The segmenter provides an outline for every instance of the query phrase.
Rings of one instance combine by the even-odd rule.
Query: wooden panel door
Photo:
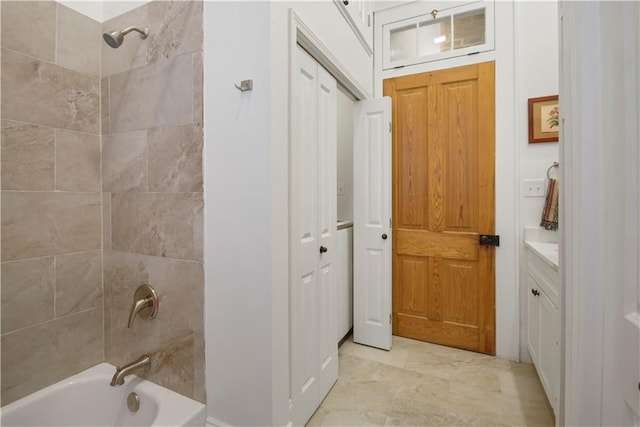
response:
[[[494,62],[474,65],[384,80],[384,94],[392,98],[393,122],[393,287],[393,333],[397,335],[495,355],[495,292],[494,247],[479,245],[479,234],[494,234]]]

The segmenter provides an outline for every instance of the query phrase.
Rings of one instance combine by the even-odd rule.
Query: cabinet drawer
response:
[[[559,273],[551,267],[535,253],[528,249],[527,259],[528,267],[528,271],[531,277],[542,289],[552,303],[557,307],[559,307],[560,298],[559,297]]]

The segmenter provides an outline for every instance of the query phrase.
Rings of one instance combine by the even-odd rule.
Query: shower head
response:
[[[123,42],[125,35],[133,31],[139,32],[141,39],[146,39],[149,33],[149,28],[140,28],[132,26],[127,28],[123,30],[117,30],[103,33],[103,39],[108,45],[114,49],[120,47]]]

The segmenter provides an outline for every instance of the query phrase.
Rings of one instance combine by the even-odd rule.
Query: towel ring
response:
[[[548,168],[546,173],[547,179],[551,179],[550,175],[550,171],[554,168],[558,168],[559,167],[559,163],[557,162],[553,162],[553,164]]]

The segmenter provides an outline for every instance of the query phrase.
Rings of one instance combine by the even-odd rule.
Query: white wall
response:
[[[152,0],[125,0],[127,1],[117,0],[57,0],[62,4],[75,10],[99,22],[103,22],[121,14],[136,8],[141,5]]]
[[[270,53],[269,34],[270,4],[266,2],[206,2],[204,9],[205,34],[204,61],[205,203],[206,361],[207,413],[216,424],[243,425],[267,425],[272,423],[272,380],[281,373],[272,371],[272,323],[271,238],[270,125]],[[244,79],[253,79],[254,90],[242,93],[233,86]]]
[[[528,144],[528,111],[527,100],[531,98],[559,94],[558,35],[558,10],[557,1],[552,1],[522,1],[514,3],[515,31],[516,121],[516,141],[518,153],[517,202],[520,227],[518,231],[519,240],[520,266],[520,355],[521,361],[532,362],[526,344],[527,320],[527,307],[526,254],[523,229],[528,227],[539,228],[545,197],[524,197],[522,190],[523,179],[544,179],[548,168],[554,161],[558,161],[559,151],[558,142]],[[545,232],[545,239],[552,241],[559,241],[558,232]],[[557,168],[551,176],[559,177]]]
[[[205,246],[207,328],[206,332],[208,417],[217,424],[246,425],[286,425],[289,421],[289,320],[288,241],[289,51],[290,47],[289,14],[292,9],[357,82],[370,93],[372,89],[371,61],[333,2],[206,2],[205,7]],[[240,80],[254,78],[254,92],[242,94],[232,86]]]
[[[346,94],[341,90],[338,90],[337,103],[337,130],[338,134],[337,139],[337,179],[338,187],[343,183],[344,195],[337,194],[337,219],[353,220],[353,117],[354,101],[350,95]]]
[[[106,21],[121,14],[140,6],[152,0],[103,0],[102,17],[102,21]]]
[[[561,77],[560,94],[565,101],[561,110],[562,128],[561,160],[564,165],[561,172],[565,190],[561,195],[561,219],[568,223],[561,230],[563,249],[560,254],[564,267],[560,271],[564,290],[562,297],[565,308],[563,323],[563,411],[559,425],[640,425],[640,402],[638,398],[638,383],[640,376],[640,343],[639,320],[640,274],[638,268],[640,257],[640,162],[638,117],[640,105],[640,8],[637,2],[573,2],[564,0],[561,4],[562,23],[561,32]]]

